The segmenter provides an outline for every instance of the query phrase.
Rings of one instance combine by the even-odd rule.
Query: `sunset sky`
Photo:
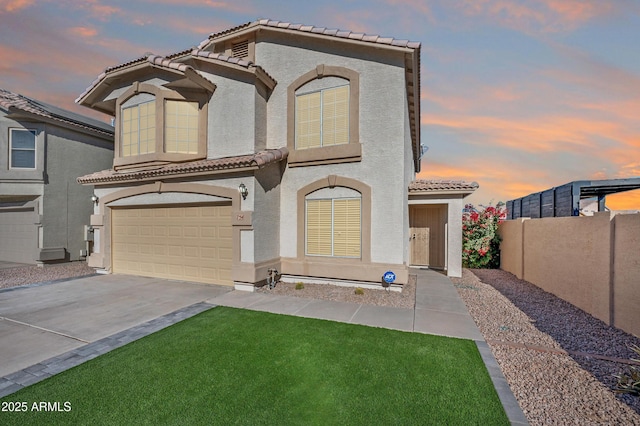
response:
[[[105,68],[138,58],[148,52],[165,55],[193,47],[213,32],[263,18],[388,36],[422,42],[422,142],[430,147],[423,160],[420,178],[477,180],[481,188],[467,200],[477,204],[505,201],[575,180],[640,177],[640,0],[392,0],[292,1],[132,0],[128,1],[20,0],[0,0],[0,88],[106,120],[73,102]],[[640,196],[637,191],[607,197],[609,207],[617,209],[640,209]]]

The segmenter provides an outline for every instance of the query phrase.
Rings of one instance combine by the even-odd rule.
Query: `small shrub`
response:
[[[357,295],[363,295],[364,293],[364,289],[363,289],[359,287],[357,287],[354,292]]]
[[[640,367],[634,366],[630,366],[628,373],[622,373],[614,376],[618,381],[616,385],[615,392],[620,393],[625,393],[637,396],[640,396]],[[634,345],[630,348],[640,356],[640,347]],[[630,360],[640,362],[640,359],[632,359]]]
[[[300,282],[297,282],[295,286],[295,289],[298,290],[304,289],[304,283]]]

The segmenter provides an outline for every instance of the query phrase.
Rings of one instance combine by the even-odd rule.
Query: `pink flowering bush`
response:
[[[500,264],[499,254],[499,249],[500,237],[497,232],[499,223],[506,219],[507,213],[504,203],[500,202],[493,206],[480,206],[480,210],[471,204],[467,204],[463,212],[462,228],[463,236],[463,248],[462,259],[464,267],[473,268],[498,268]]]

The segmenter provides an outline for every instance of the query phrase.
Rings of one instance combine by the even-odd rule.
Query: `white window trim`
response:
[[[9,128],[9,136],[9,169],[18,170],[36,170],[37,168],[38,153],[37,152],[37,139],[38,137],[36,129],[14,128]],[[13,131],[24,131],[32,133],[34,138],[34,146],[33,150],[34,154],[34,167],[17,167],[13,166],[12,162],[13,144]],[[16,148],[16,150],[26,151],[28,150]]]

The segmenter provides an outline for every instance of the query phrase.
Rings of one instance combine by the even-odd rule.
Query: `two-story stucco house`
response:
[[[34,264],[50,261],[76,260],[87,255],[89,236],[85,230],[94,207],[92,188],[82,186],[75,181],[78,176],[110,166],[113,156],[113,128],[107,124],[0,88],[0,187],[0,261]]]
[[[113,168],[78,178],[82,184],[94,185],[99,202],[90,221],[96,230],[96,251],[89,257],[89,265],[112,272],[145,275],[227,285],[248,289],[264,281],[270,268],[278,269],[285,280],[321,279],[379,283],[385,271],[394,271],[398,285],[407,282],[411,263],[429,265],[429,259],[412,262],[410,204],[437,212],[417,227],[436,226],[431,234],[440,245],[430,248],[444,253],[441,268],[460,273],[460,236],[445,230],[459,228],[463,197],[474,191],[476,184],[457,183],[455,188],[436,182],[413,182],[420,167],[420,43],[261,19],[211,35],[198,46],[166,57],[151,55],[106,69],[77,100],[81,104],[116,117],[116,142]]]

